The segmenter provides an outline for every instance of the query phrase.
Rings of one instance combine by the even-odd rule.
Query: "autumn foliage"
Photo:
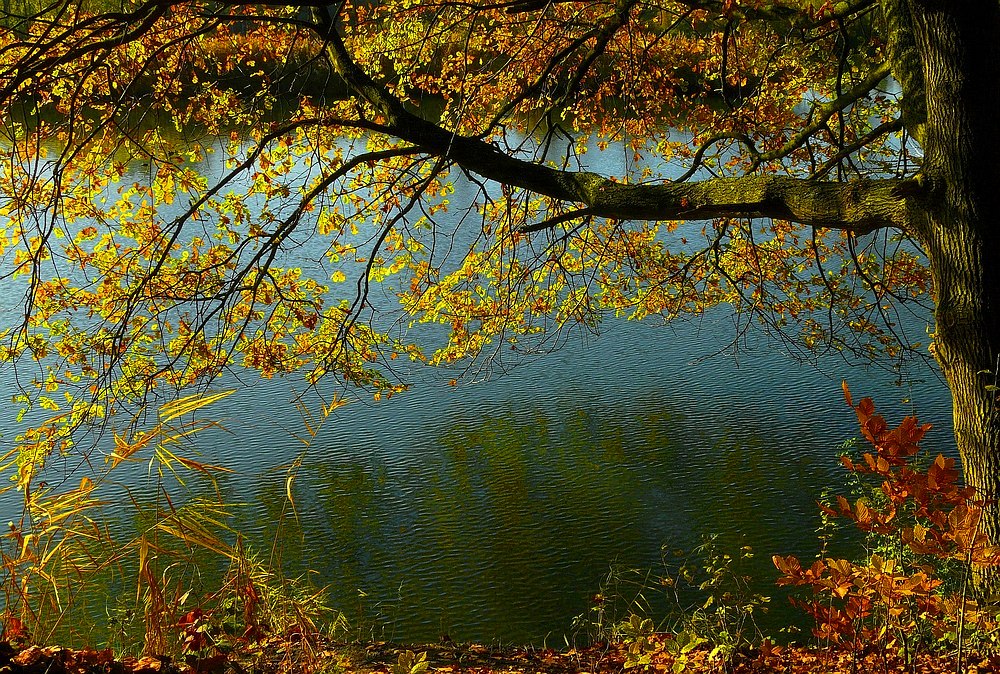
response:
[[[796,602],[815,618],[814,635],[824,643],[840,645],[856,651],[871,649],[912,652],[944,645],[962,647],[971,634],[980,646],[994,642],[998,623],[996,609],[971,593],[970,579],[980,570],[1000,564],[1000,550],[978,529],[984,505],[971,487],[963,486],[954,459],[938,455],[931,461],[923,455],[920,444],[930,426],[909,415],[897,427],[890,427],[867,397],[855,405],[845,384],[845,396],[857,415],[863,439],[870,447],[857,458],[841,457],[844,467],[870,488],[853,503],[841,495],[821,506],[824,516],[847,520],[867,535],[869,557],[861,561],[825,558],[804,566],[796,557],[775,555],[773,561],[780,573],[779,584],[808,588],[813,596]]]
[[[685,227],[680,220],[631,222],[574,211],[575,206],[513,185],[470,182],[452,160],[393,136],[388,114],[367,99],[346,97],[319,20],[301,8],[191,1],[137,3],[125,13],[73,6],[73,20],[51,21],[44,14],[0,34],[0,48],[10,67],[0,72],[0,99],[23,103],[0,132],[16,155],[0,172],[0,254],[26,307],[22,325],[0,325],[0,360],[40,368],[17,402],[67,414],[40,431],[58,445],[65,426],[90,423],[168,390],[204,384],[231,368],[243,368],[267,378],[297,373],[314,385],[324,374],[389,396],[407,386],[400,362],[446,364],[548,349],[557,330],[595,327],[603,314],[630,317],[698,315],[720,304],[732,304],[742,317],[800,337],[807,347],[825,344],[870,355],[923,346],[912,339],[898,344],[878,321],[882,303],[926,300],[930,281],[917,248],[894,245],[885,260],[844,232],[827,234],[783,220],[761,224],[734,217]],[[860,158],[875,165],[908,160],[910,149],[886,138],[897,101],[875,88],[889,70],[834,76],[829,54],[846,48],[833,3],[741,2],[710,9],[675,3],[554,2],[536,17],[534,5],[399,1],[345,3],[338,10],[343,39],[360,69],[449,134],[463,134],[538,163],[587,168],[586,154],[609,149],[633,168],[614,180],[637,184],[671,180],[691,164],[726,177],[748,170],[777,175],[799,166],[835,172],[843,158],[839,144],[857,145],[879,130]],[[882,63],[885,49],[864,12],[844,28],[865,57]],[[851,283],[855,265],[877,284]],[[434,326],[416,334],[387,326]],[[831,335],[828,314],[848,332]],[[541,223],[559,226],[550,233],[530,232]],[[820,130],[837,122],[836,140]]]

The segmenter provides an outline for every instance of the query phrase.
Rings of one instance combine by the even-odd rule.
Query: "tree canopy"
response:
[[[941,535],[914,526],[905,545],[975,566],[979,590],[998,580],[993,543],[1000,542],[1000,232],[993,221],[1000,208],[1000,4],[994,0],[534,0],[360,0],[285,2],[238,0],[6,0],[0,13],[0,276],[8,319],[0,326],[0,362],[11,364],[27,422],[3,460],[26,495],[40,493],[44,463],[74,450],[75,432],[127,409],[144,431],[113,436],[112,468],[152,442],[167,445],[206,426],[195,422],[171,425],[227,393],[203,391],[221,375],[299,376],[335,406],[344,386],[361,386],[380,398],[406,389],[412,364],[453,365],[472,378],[557,345],[569,331],[596,329],[604,317],[673,319],[731,305],[737,333],[756,327],[801,355],[831,350],[896,365],[908,358],[933,360],[950,389],[965,485],[943,456],[924,475],[905,466],[927,429],[909,418],[892,430],[866,400],[853,407],[876,451],[847,467],[873,475],[890,503],[912,499],[919,517],[945,491],[962,503],[955,517],[937,517]],[[826,588],[870,571],[844,563],[803,569],[788,558],[777,561],[788,582]],[[873,532],[898,521],[894,504],[884,512],[842,500],[835,511]],[[92,482],[51,497],[48,523],[96,503]],[[39,560],[37,528],[12,526],[8,536],[22,552],[9,568]],[[215,523],[224,517],[195,501]]]
[[[6,103],[3,189],[5,284],[24,292],[22,319],[4,327],[4,360],[38,360],[30,400],[53,408],[79,405],[84,416],[163,386],[181,387],[204,382],[230,366],[249,366],[268,376],[303,369],[312,380],[325,372],[390,393],[406,384],[392,362],[400,356],[435,363],[535,350],[567,325],[593,326],[607,312],[634,318],[696,314],[721,303],[804,346],[895,356],[928,340],[905,330],[908,303],[925,301],[931,285],[907,195],[918,192],[923,114],[903,87],[920,88],[920,75],[890,66],[914,60],[894,3],[724,2],[381,2],[377,3],[155,2],[138,3],[65,2],[10,12],[3,39],[0,96]],[[594,152],[622,157],[613,173],[591,171]],[[443,324],[418,343],[405,329],[412,322]],[[370,301],[375,284],[384,285],[391,301]]]

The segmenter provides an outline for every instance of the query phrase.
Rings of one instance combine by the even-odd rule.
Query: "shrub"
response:
[[[843,645],[860,652],[874,648],[912,658],[918,651],[956,647],[960,654],[971,638],[977,647],[991,644],[997,633],[997,610],[974,596],[969,580],[1000,563],[1000,551],[979,528],[985,503],[971,487],[961,485],[954,459],[938,455],[932,460],[922,455],[920,444],[930,427],[910,415],[892,429],[867,397],[855,405],[845,384],[845,398],[857,415],[863,440],[871,449],[840,457],[844,467],[857,477],[860,495],[852,502],[842,495],[820,506],[825,517],[846,519],[866,535],[868,556],[862,561],[824,558],[805,566],[794,556],[772,558],[780,573],[779,584],[811,589],[810,596],[796,602],[815,619],[814,635],[826,644]]]

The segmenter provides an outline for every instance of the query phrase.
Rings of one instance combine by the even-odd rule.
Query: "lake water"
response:
[[[844,403],[840,382],[846,378],[856,396],[871,395],[891,421],[914,410],[936,426],[927,443],[934,450],[953,452],[948,391],[929,369],[912,372],[902,387],[891,372],[852,365],[833,355],[813,366],[798,364],[776,344],[750,338],[735,355],[727,347],[736,333],[731,314],[720,308],[697,320],[667,325],[608,320],[598,336],[573,337],[560,349],[486,381],[449,386],[450,371],[420,372],[409,392],[378,402],[358,397],[332,413],[303,455],[303,425],[290,400],[304,388],[299,378],[250,381],[210,411],[228,430],[201,434],[196,442],[204,460],[237,471],[219,481],[225,498],[241,503],[233,523],[256,549],[273,553],[287,575],[307,574],[313,584],[329,587],[330,603],[371,635],[398,640],[436,640],[444,633],[456,640],[562,644],[575,616],[586,613],[610,567],[647,569],[658,565],[662,546],[691,549],[703,534],[718,534],[720,545],[731,551],[748,544],[758,553],[753,567],[760,592],[776,594],[771,554],[816,554],[817,500],[823,490],[843,483],[836,452],[843,441],[858,435],[854,415]],[[286,467],[301,457],[294,484],[296,517],[286,511]],[[775,600],[782,619],[790,615],[782,600]],[[4,437],[11,437],[12,421],[4,420]]]
[[[690,549],[703,534],[714,533],[730,552],[751,544],[757,553],[758,590],[774,594],[771,554],[816,554],[817,501],[823,489],[843,484],[837,454],[841,441],[857,436],[856,419],[843,400],[839,381],[846,378],[856,395],[872,395],[891,420],[913,409],[936,426],[927,445],[945,452],[951,449],[948,390],[927,373],[927,381],[899,388],[888,373],[858,369],[832,358],[815,368],[796,364],[777,349],[697,360],[723,346],[733,326],[722,311],[702,321],[673,326],[615,323],[598,339],[571,342],[562,349],[490,382],[456,387],[431,379],[386,402],[354,402],[336,410],[308,450],[297,483],[298,523],[286,517],[279,538],[286,571],[313,569],[315,582],[330,585],[335,605],[380,621],[389,637],[407,640],[435,639],[443,632],[458,640],[561,641],[574,616],[585,612],[611,562],[634,568],[656,567],[663,544]],[[276,510],[284,500],[284,466],[297,456],[302,446],[288,436],[302,427],[288,407],[290,387],[271,381],[240,391],[218,407],[232,432],[204,448],[209,458],[241,470],[233,490],[251,503],[242,517],[264,545],[275,535]]]

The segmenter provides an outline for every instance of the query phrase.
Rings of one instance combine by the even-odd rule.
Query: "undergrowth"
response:
[[[613,566],[605,577],[589,611],[573,620],[575,634],[589,641],[611,641],[625,644],[625,668],[648,667],[656,654],[664,650],[673,656],[680,672],[690,653],[697,649],[708,649],[710,661],[729,662],[740,652],[747,652],[765,638],[756,618],[768,610],[770,598],[753,590],[752,579],[745,568],[754,555],[750,546],[743,546],[734,554],[723,551],[716,536],[706,536],[700,545],[687,552],[665,546],[661,550],[661,562],[655,569],[638,569]],[[661,638],[665,633],[671,637],[667,641]]]
[[[845,394],[860,423],[863,445],[849,446],[840,461],[854,478],[854,502],[841,495],[820,506],[824,517],[848,522],[865,534],[865,557],[860,560],[820,558],[807,567],[794,557],[774,556],[773,561],[780,574],[778,583],[808,590],[796,603],[815,619],[814,634],[820,644],[838,645],[859,652],[874,648],[909,659],[923,652],[951,652],[960,664],[968,651],[996,653],[1000,610],[990,597],[975,590],[973,579],[989,577],[1000,564],[1000,551],[979,528],[986,503],[971,487],[962,485],[955,460],[942,455],[930,456],[919,445],[930,427],[911,416],[892,429],[875,410],[874,403],[867,397],[855,405],[845,385]]]
[[[11,476],[13,484],[0,492],[7,499],[21,497],[21,517],[8,523],[8,530],[0,539],[0,593],[4,639],[15,644],[66,642],[113,648],[120,655],[172,655],[195,663],[224,661],[237,652],[241,659],[273,658],[275,653],[288,653],[305,662],[316,642],[337,636],[345,627],[344,616],[327,605],[324,588],[313,586],[305,577],[285,577],[273,552],[267,557],[254,552],[229,525],[239,505],[227,502],[218,479],[231,471],[199,461],[191,439],[217,423],[197,420],[194,415],[230,392],[185,396],[160,407],[154,424],[143,430],[114,435],[114,446],[101,464],[86,456],[91,474],[69,489],[53,478],[52,457],[74,456],[73,437],[55,432],[26,432],[0,463],[0,472]],[[299,464],[295,461],[285,477],[287,500],[280,517],[295,516],[292,485]],[[143,488],[134,487],[137,472],[145,475]],[[54,418],[51,429],[66,428]],[[274,523],[277,536],[282,521]]]
[[[820,551],[815,560],[805,564],[796,557],[775,555],[772,560],[779,573],[777,584],[799,590],[791,600],[813,619],[813,646],[852,652],[857,662],[867,654],[878,653],[913,664],[921,656],[952,657],[959,671],[971,654],[996,655],[1000,644],[1000,607],[993,598],[975,590],[975,579],[989,577],[1000,564],[1000,551],[979,528],[986,502],[970,487],[962,485],[955,460],[922,450],[921,442],[930,427],[911,416],[891,428],[868,397],[855,404],[845,384],[845,397],[858,419],[862,437],[844,445],[840,461],[849,474],[851,496],[824,497],[820,502]],[[770,598],[754,592],[741,566],[754,555],[748,547],[732,552],[720,550],[716,538],[710,537],[687,554],[665,549],[660,566],[650,570],[611,568],[588,612],[575,619],[575,636],[623,643],[626,647],[625,668],[648,668],[658,653],[671,653],[674,671],[684,671],[690,652],[708,650],[708,660],[727,670],[742,654],[772,652],[775,647],[756,621],[768,609]],[[849,527],[861,532],[863,555],[857,560],[830,556],[831,539]]]

